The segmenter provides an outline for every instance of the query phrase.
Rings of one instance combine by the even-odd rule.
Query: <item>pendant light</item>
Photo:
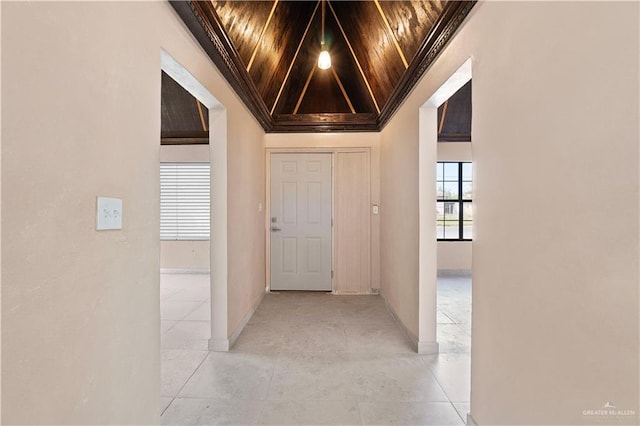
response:
[[[325,70],[331,68],[331,58],[329,53],[326,49],[325,44],[325,34],[324,30],[325,14],[325,0],[321,0],[322,12],[322,21],[321,26],[322,30],[321,45],[321,51],[318,60],[318,68]]]

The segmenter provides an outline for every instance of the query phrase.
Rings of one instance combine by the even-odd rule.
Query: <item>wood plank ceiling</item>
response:
[[[180,85],[164,72],[162,72],[161,83],[161,145],[167,145],[190,144],[209,144],[208,118],[208,108],[203,105]]]
[[[428,67],[447,43],[476,1],[417,0],[395,1],[234,1],[208,0],[204,1],[170,1],[173,7],[202,46],[263,127],[266,132],[335,131],[379,131],[388,121]],[[324,70],[318,68],[317,61],[321,48],[323,28],[325,44],[333,59],[331,68]]]

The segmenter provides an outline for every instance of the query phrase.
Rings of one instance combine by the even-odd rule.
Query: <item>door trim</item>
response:
[[[332,221],[335,216],[335,189],[336,153],[341,152],[367,152],[370,156],[371,147],[348,147],[342,148],[333,147],[329,148],[265,148],[265,171],[266,175],[265,182],[265,212],[264,221],[265,243],[265,273],[266,293],[271,292],[270,284],[271,274],[270,268],[271,264],[271,254],[270,250],[271,242],[270,222],[271,212],[271,204],[270,206],[271,193],[270,189],[271,183],[271,178],[270,159],[272,153],[288,153],[309,154],[324,153],[331,154],[332,171],[331,178],[332,200]],[[335,265],[335,243],[335,226],[332,226],[331,234],[332,262],[332,272]],[[335,272],[331,280],[331,293],[336,295],[335,286]],[[369,255],[371,256],[371,250]]]

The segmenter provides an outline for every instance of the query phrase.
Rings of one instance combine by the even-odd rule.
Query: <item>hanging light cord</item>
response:
[[[321,4],[322,8],[321,13],[322,18],[321,29],[321,36],[322,34],[321,45],[323,45],[324,47],[325,41],[325,34],[324,30],[325,16],[325,0],[321,0]]]

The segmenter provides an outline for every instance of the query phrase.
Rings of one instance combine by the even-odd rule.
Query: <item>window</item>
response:
[[[160,163],[161,206],[160,223],[160,234],[161,240],[208,240],[210,236],[210,163],[184,162],[182,163]]]
[[[472,240],[472,162],[437,162],[437,240]]]

